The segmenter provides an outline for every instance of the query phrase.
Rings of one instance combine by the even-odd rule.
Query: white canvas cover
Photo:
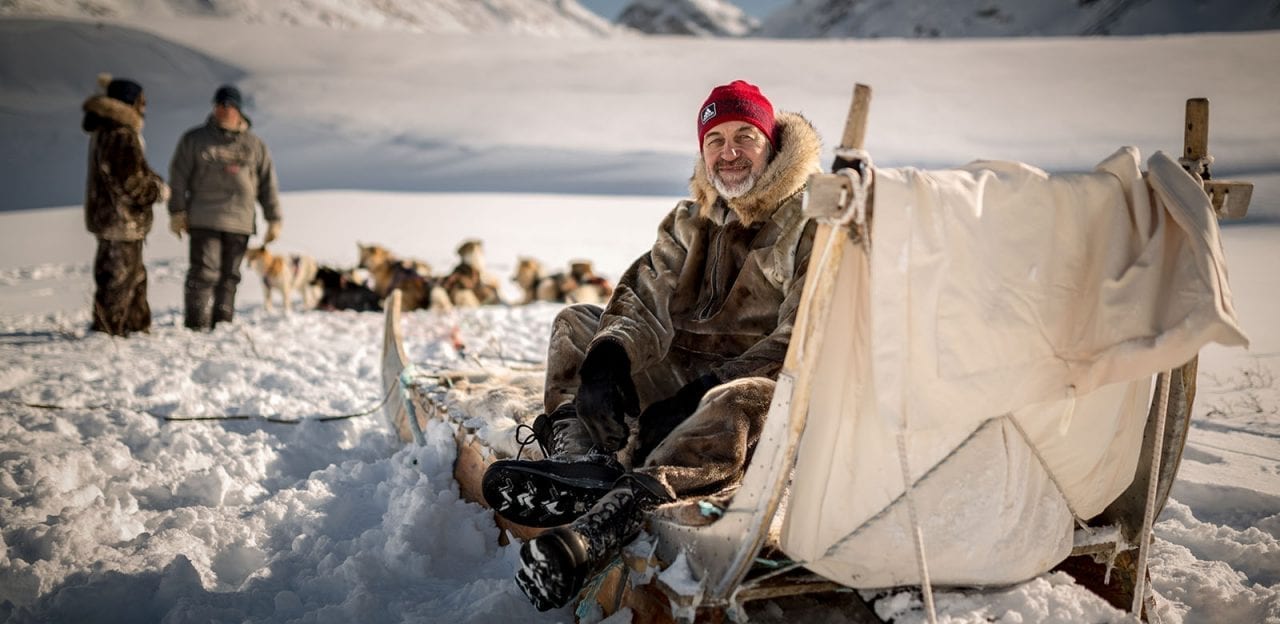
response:
[[[914,485],[910,494],[922,532],[930,579],[937,584],[1000,584],[1022,581],[1050,569],[1069,554],[1075,519],[1095,516],[1130,484],[1138,460],[1153,374],[1183,364],[1208,342],[1246,345],[1232,308],[1215,215],[1199,183],[1161,152],[1150,158],[1148,180],[1141,175],[1137,150],[1125,147],[1101,163],[1093,174],[1053,175],[1020,163],[978,162],[955,170],[875,169],[875,203],[868,245],[848,244],[814,380],[808,422],[801,441],[781,538],[783,551],[815,572],[855,588],[921,583],[900,460],[905,460]]]

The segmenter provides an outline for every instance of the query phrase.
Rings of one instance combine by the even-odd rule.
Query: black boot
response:
[[[624,477],[587,512],[569,525],[553,529],[526,542],[521,550],[521,568],[517,571],[516,582],[537,609],[541,611],[565,606],[580,592],[587,579],[598,573],[619,555],[621,549],[638,535],[643,526],[643,512],[671,499],[653,493]]]
[[[230,323],[234,320],[235,306],[235,300],[237,284],[224,282],[218,285],[215,292],[212,314],[213,325],[215,326],[220,323]]]
[[[547,459],[537,460],[500,460],[490,465],[482,479],[482,493],[487,504],[507,520],[530,527],[553,527],[565,524],[580,516],[613,487],[615,482],[625,471],[612,455],[593,452],[586,431],[577,420],[571,404],[566,404],[551,413],[539,416],[531,427],[533,435]]]
[[[185,291],[184,301],[185,305],[184,325],[189,329],[200,331],[211,330],[213,326],[212,303],[212,288],[206,288],[194,287],[188,284]]]

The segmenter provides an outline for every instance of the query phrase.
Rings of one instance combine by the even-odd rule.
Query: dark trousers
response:
[[[92,315],[92,330],[121,336],[140,331],[148,331],[151,323],[151,315],[147,297],[147,274],[142,258],[143,241],[121,241],[99,240],[94,262],[93,274],[96,287]]]
[[[746,377],[722,384],[708,391],[696,411],[667,435],[653,450],[640,466],[630,466],[632,473],[646,478],[655,493],[663,489],[666,496],[675,498],[716,493],[739,484],[758,441],[776,384],[774,380],[764,377]],[[588,304],[569,305],[557,315],[551,330],[544,398],[547,413],[575,398],[579,384],[578,371],[588,346],[598,330],[604,308]],[[707,372],[710,368],[677,369],[665,360],[631,373],[642,407],[672,395],[687,381]],[[569,448],[589,448],[592,443],[586,427],[577,422],[562,434],[569,437]],[[592,414],[578,414],[578,419],[593,418]]]
[[[236,290],[241,277],[241,264],[248,246],[249,235],[230,233],[204,229],[190,229],[189,268],[185,284],[185,327],[201,330],[210,329],[219,322],[232,322],[234,315]]]

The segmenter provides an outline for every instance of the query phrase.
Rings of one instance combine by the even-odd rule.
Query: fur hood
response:
[[[821,171],[820,164],[821,141],[815,129],[809,121],[797,113],[780,112],[776,117],[776,133],[777,151],[751,190],[743,196],[725,201],[743,223],[749,225],[769,217],[782,202],[804,188],[810,175]],[[721,197],[709,177],[703,159],[699,155],[690,185],[693,201],[698,204],[704,216],[708,216],[711,208]]]
[[[132,106],[121,101],[99,94],[90,97],[83,103],[82,108],[85,114],[81,127],[87,132],[91,132],[111,123],[131,128],[135,131],[140,132],[143,126],[143,118],[140,112]]]

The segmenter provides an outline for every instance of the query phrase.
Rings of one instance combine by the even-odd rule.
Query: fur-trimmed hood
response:
[[[131,128],[135,131],[140,132],[143,126],[143,115],[131,105],[102,94],[96,94],[91,96],[83,103],[82,108],[85,114],[81,128],[87,132],[91,132],[111,123]]]
[[[778,112],[775,133],[777,150],[771,162],[767,165],[753,188],[743,196],[725,201],[743,223],[749,225],[769,217],[784,200],[803,189],[810,175],[821,170],[819,161],[821,149],[820,138],[810,122],[798,113]],[[721,198],[710,178],[700,154],[690,184],[692,199],[699,205],[703,215],[708,216],[710,210]]]

